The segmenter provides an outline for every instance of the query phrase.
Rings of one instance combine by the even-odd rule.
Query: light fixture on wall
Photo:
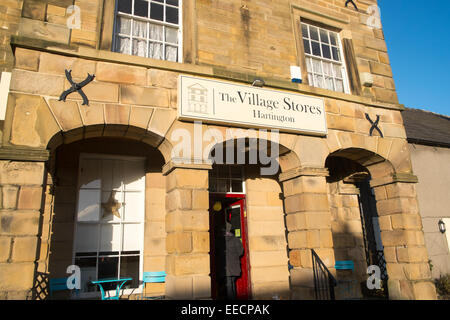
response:
[[[259,87],[263,87],[265,84],[264,80],[260,78],[256,78],[256,80],[255,78],[252,84],[252,86]]]
[[[446,227],[444,222],[441,218],[441,221],[440,219],[438,223],[439,227],[439,231],[442,233],[445,233],[446,231]]]

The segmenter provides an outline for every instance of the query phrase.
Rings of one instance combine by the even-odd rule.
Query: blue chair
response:
[[[59,291],[70,290],[67,286],[67,282],[68,278],[54,278],[49,280],[49,293],[50,297],[52,297],[54,292]],[[80,290],[75,289],[76,294],[78,295],[79,291]]]
[[[350,260],[346,260],[348,261],[336,261],[335,268],[337,270],[354,270],[354,262]]]
[[[141,295],[141,299],[146,299],[155,300],[164,299],[164,295],[160,296],[144,296],[145,289],[147,283],[165,283],[166,273],[165,271],[160,271],[158,272],[144,272],[143,275],[143,287]]]
[[[341,285],[346,285],[346,289],[344,291],[351,300],[353,295],[352,293],[352,289],[355,289],[357,285],[357,281],[355,280],[342,280],[340,279],[336,282],[338,282],[338,286]],[[346,260],[344,261],[336,261],[335,265],[335,269],[338,270],[349,270],[354,271],[354,262],[351,260]]]

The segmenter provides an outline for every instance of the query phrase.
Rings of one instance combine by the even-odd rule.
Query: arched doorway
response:
[[[226,257],[223,251],[223,231],[224,224],[229,223],[233,236],[237,237],[243,244],[244,252],[240,259],[241,273],[236,280],[236,299],[289,299],[289,275],[287,245],[287,236],[284,213],[282,188],[278,180],[278,176],[281,171],[278,162],[278,157],[274,158],[277,170],[268,174],[264,174],[258,156],[252,158],[249,138],[244,141],[237,139],[232,143],[217,144],[211,151],[211,158],[216,158],[217,153],[221,154],[224,160],[214,163],[209,173],[210,213],[210,243],[211,287],[213,299],[227,299],[226,287],[221,279],[221,270],[224,266]],[[264,161],[268,167],[275,164]],[[266,154],[272,156],[270,149]],[[225,160],[230,153],[234,155],[229,157]],[[238,157],[239,151],[243,157]]]
[[[385,160],[364,150],[347,150],[336,152],[327,157],[325,164],[329,171],[329,176],[327,180],[329,192],[330,208],[332,219],[332,231],[336,263],[351,261],[352,267],[336,270],[338,284],[336,291],[337,299],[357,299],[362,298],[367,299],[371,298],[388,299],[388,278],[379,222],[374,191],[370,186],[371,174],[368,168],[359,163],[368,161],[372,164],[381,163]],[[375,275],[380,277],[381,282],[377,282],[376,287],[368,286],[368,269],[370,265],[380,271]]]
[[[87,298],[99,295],[99,289],[91,281],[108,278],[132,278],[125,284],[123,294],[128,295],[138,294],[142,289],[142,276],[144,271],[165,271],[165,234],[164,229],[165,207],[165,180],[162,174],[162,167],[165,162],[163,156],[157,149],[146,144],[129,138],[107,137],[100,137],[80,140],[54,148],[50,170],[52,177],[52,212],[50,250],[48,270],[52,278],[60,278],[67,277],[67,267],[71,265],[79,266],[81,274],[79,298]],[[105,291],[115,289],[114,284],[104,286]],[[160,288],[162,294],[165,288]]]

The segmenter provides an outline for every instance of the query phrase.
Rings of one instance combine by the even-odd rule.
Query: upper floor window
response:
[[[346,71],[341,48],[342,48],[338,33],[302,22],[301,26],[303,43],[304,47],[309,84],[312,86],[345,93],[349,92],[347,84]]]
[[[181,5],[181,0],[117,0],[116,7],[116,14],[113,50],[122,53],[157,59],[179,62],[181,58],[181,29],[180,25]]]

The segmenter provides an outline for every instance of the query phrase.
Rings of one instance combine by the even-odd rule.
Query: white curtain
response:
[[[166,60],[176,62],[177,60],[177,47],[167,46],[166,47]]]

